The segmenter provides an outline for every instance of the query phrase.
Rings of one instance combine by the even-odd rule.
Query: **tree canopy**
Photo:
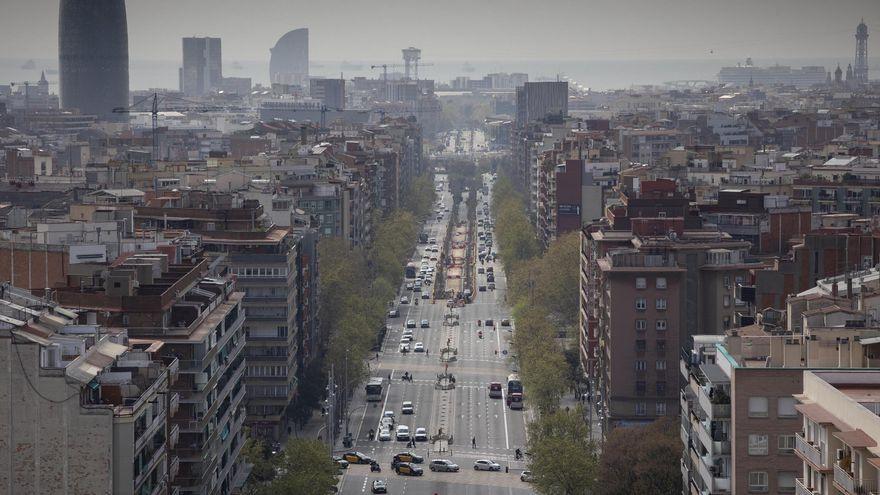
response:
[[[539,493],[550,495],[583,495],[593,493],[597,484],[599,463],[596,446],[590,439],[589,425],[584,421],[582,408],[578,407],[570,410],[559,410],[539,416],[534,422],[529,423],[528,464],[535,477],[535,487]]]
[[[681,456],[681,441],[677,434],[678,427],[676,418],[667,417],[644,426],[623,427],[615,428],[607,437],[602,449],[599,490],[600,495],[622,495],[636,493],[682,493],[682,480],[678,460]]]

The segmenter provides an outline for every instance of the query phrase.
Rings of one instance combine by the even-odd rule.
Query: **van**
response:
[[[511,393],[507,398],[507,405],[513,410],[519,410],[523,409],[523,397],[521,393]]]

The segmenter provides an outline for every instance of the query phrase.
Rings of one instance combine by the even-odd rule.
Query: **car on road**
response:
[[[426,428],[422,427],[418,427],[415,431],[414,437],[415,441],[427,441],[428,437]]]
[[[399,352],[402,353],[406,353],[410,352],[410,348],[408,343],[400,343],[399,348]]]
[[[485,459],[481,459],[474,462],[474,470],[483,471],[501,471],[501,465],[492,460]]]
[[[437,242],[437,238],[436,237],[433,237],[429,238],[429,243],[434,244],[438,243]]]
[[[410,463],[403,462],[401,463],[397,463],[394,467],[398,475],[417,476],[422,476],[423,472],[422,468]]]
[[[484,325],[488,327],[490,327],[494,326],[494,320],[492,319],[488,319],[484,320]]]
[[[478,290],[482,292],[486,291],[486,286],[484,285],[480,285],[478,289]]]
[[[420,327],[423,328],[428,328],[430,327],[429,320],[425,319],[422,319],[420,323]]]
[[[333,460],[337,463],[338,467],[342,469],[347,469],[349,465],[349,461],[348,461],[344,459],[340,456],[332,456]]]
[[[497,382],[493,382],[489,384],[488,389],[489,390],[488,394],[490,398],[502,398],[503,392],[501,383]]]
[[[379,433],[378,440],[381,441],[390,441],[391,439],[391,433],[390,428],[382,428]]]
[[[383,480],[374,480],[371,485],[371,493],[376,494],[387,494],[387,483]]]
[[[489,273],[494,273],[494,268],[490,266],[485,270]]]
[[[512,410],[519,410],[523,409],[523,395],[520,393],[512,393],[507,396],[506,403]]]
[[[420,464],[424,462],[424,458],[412,452],[405,451],[407,452],[401,452],[394,455],[393,460],[394,463],[411,463]]]
[[[416,328],[416,323],[414,319],[408,319],[406,322],[406,328]]]
[[[430,294],[427,292],[423,292],[421,296],[421,299],[426,300],[430,298]]]
[[[406,441],[410,439],[409,427],[405,425],[398,425],[396,431],[396,441]]]
[[[494,274],[490,273],[488,273],[486,279],[487,277],[487,282],[493,282],[495,281]]]
[[[483,274],[485,271],[483,267],[479,267],[478,270],[478,274]]]
[[[413,351],[416,352],[420,353],[425,351],[424,346],[422,342],[418,342],[414,344]]]
[[[520,480],[523,482],[532,482],[534,481],[534,477],[531,471],[527,470],[522,472],[520,476]]]
[[[392,417],[383,417],[380,421],[380,427],[383,429],[389,429],[393,427],[394,423],[394,418]]]
[[[350,463],[359,464],[369,464],[372,462],[372,458],[360,452],[356,451],[350,451],[345,453],[340,457]]]
[[[495,290],[496,288],[496,286],[494,282],[489,282],[488,285],[488,289],[491,290]]]
[[[409,304],[409,298],[406,296],[402,296],[400,299],[400,304]]]
[[[393,309],[388,312],[388,318],[395,318],[399,317],[399,312],[397,309]]]
[[[401,410],[402,414],[413,414],[414,412],[414,407],[412,401],[403,401],[402,404]]]
[[[449,460],[443,459],[435,459],[430,462],[429,467],[431,471],[438,472],[458,472],[460,469],[458,465]]]
[[[408,290],[413,290],[414,286],[415,285],[411,282],[408,282],[405,287],[407,291]]]
[[[418,285],[416,285],[413,289],[414,292],[422,292],[422,285],[420,284]]]
[[[510,326],[511,324],[511,320],[507,318],[505,318],[500,321],[501,326]]]

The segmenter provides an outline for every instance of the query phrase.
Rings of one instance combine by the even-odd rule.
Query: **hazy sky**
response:
[[[758,58],[843,57],[851,60],[854,50],[853,31],[862,16],[869,27],[869,55],[880,55],[880,0],[355,0],[131,0],[127,2],[130,59],[136,60],[180,60],[182,36],[221,36],[224,60],[265,60],[278,37],[292,28],[309,27],[312,60],[388,61],[400,59],[400,49],[410,45],[422,48],[424,60],[522,60],[527,59],[578,60],[707,58],[730,59]],[[0,58],[57,58],[58,0],[0,0]]]

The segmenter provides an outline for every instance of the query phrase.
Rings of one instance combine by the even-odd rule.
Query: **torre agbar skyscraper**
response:
[[[59,57],[61,102],[64,109],[79,109],[82,114],[93,114],[104,120],[121,120],[125,114],[112,113],[114,108],[128,106],[129,86],[129,66],[126,10],[124,0],[60,0],[59,23]]]

